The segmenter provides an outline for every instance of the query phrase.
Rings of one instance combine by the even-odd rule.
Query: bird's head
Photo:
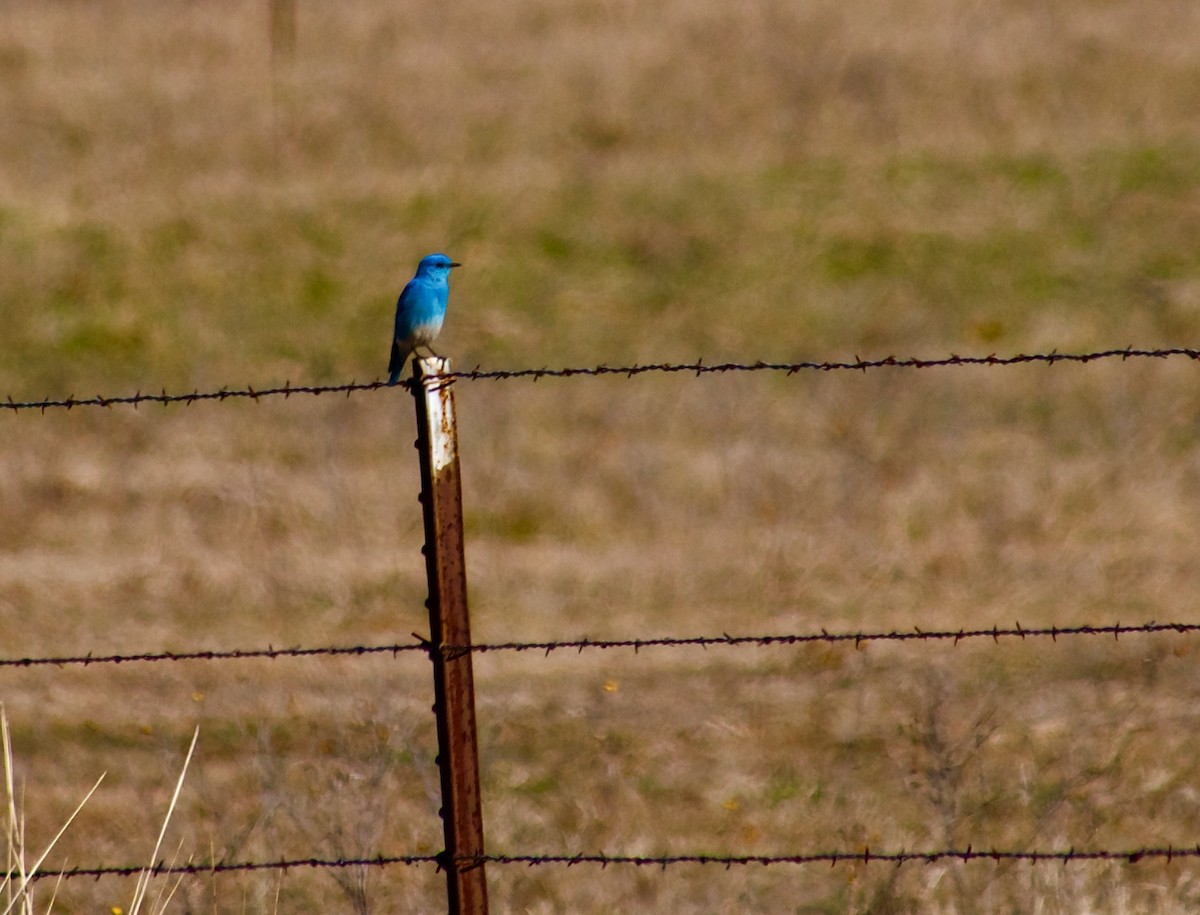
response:
[[[420,261],[417,271],[417,276],[440,280],[447,279],[452,268],[461,266],[461,264],[452,261],[447,255],[440,253],[434,253],[426,256]]]

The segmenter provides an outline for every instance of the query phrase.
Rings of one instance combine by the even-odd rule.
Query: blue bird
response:
[[[451,269],[461,266],[442,253],[426,255],[420,262],[415,275],[406,285],[397,301],[394,332],[391,347],[388,385],[398,384],[401,371],[410,353],[415,353],[418,348],[424,348],[436,356],[430,345],[441,329],[446,311],[449,288],[448,281]]]

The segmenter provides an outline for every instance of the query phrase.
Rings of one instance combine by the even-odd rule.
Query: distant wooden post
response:
[[[468,613],[460,473],[452,382],[442,377],[451,371],[450,359],[432,357],[414,360],[413,389],[416,405],[425,534],[425,554],[429,593],[431,658],[433,667],[445,845],[442,864],[447,876],[450,915],[486,915],[488,907],[484,862],[469,860],[484,855],[484,844],[471,651],[462,648],[471,644]]]
[[[276,66],[283,62],[289,62],[293,59],[297,38],[297,19],[296,0],[268,0],[272,64]]]

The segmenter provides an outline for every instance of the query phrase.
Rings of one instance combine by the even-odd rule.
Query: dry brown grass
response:
[[[0,382],[16,396],[378,376],[392,297],[419,254],[442,247],[462,259],[443,347],[460,366],[778,358],[1194,343],[1200,327],[1199,11],[1186,2],[818,3],[472,3],[435,9],[367,1],[301,6],[296,59],[272,69],[261,2],[0,4]],[[1173,362],[890,373],[463,384],[459,390],[475,636],[484,641],[1195,619],[1200,464],[1194,367]],[[488,845],[493,852],[750,853],[941,847],[1080,848],[1193,843],[1197,824],[1194,640],[1174,637],[1028,644],[719,649],[477,658]],[[426,628],[410,402],[400,391],[350,398],[0,417],[0,628],[6,655],[401,642]],[[154,835],[193,726],[203,734],[166,844],[203,859],[435,852],[440,846],[428,669],[417,655],[387,658],[0,670],[0,688],[25,774],[31,848],[53,832],[101,770],[110,774],[64,840],[65,864],[136,863]],[[495,911],[1190,912],[1200,895],[1194,863],[1130,865],[862,867],[652,871],[493,867]],[[176,911],[438,911],[442,880],[430,867],[356,874],[292,873],[184,881]],[[128,897],[117,881],[71,882],[58,894],[59,911],[95,911]]]

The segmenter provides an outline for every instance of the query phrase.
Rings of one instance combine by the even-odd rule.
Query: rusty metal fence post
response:
[[[413,377],[417,419],[425,535],[424,550],[429,588],[430,656],[433,665],[445,849],[441,863],[447,874],[449,911],[453,915],[486,915],[488,907],[484,862],[469,860],[484,855],[484,844],[471,651],[459,647],[470,645],[460,474],[452,382],[441,377],[452,370],[449,359],[432,357],[414,360]],[[459,650],[447,651],[444,646],[456,646]]]

